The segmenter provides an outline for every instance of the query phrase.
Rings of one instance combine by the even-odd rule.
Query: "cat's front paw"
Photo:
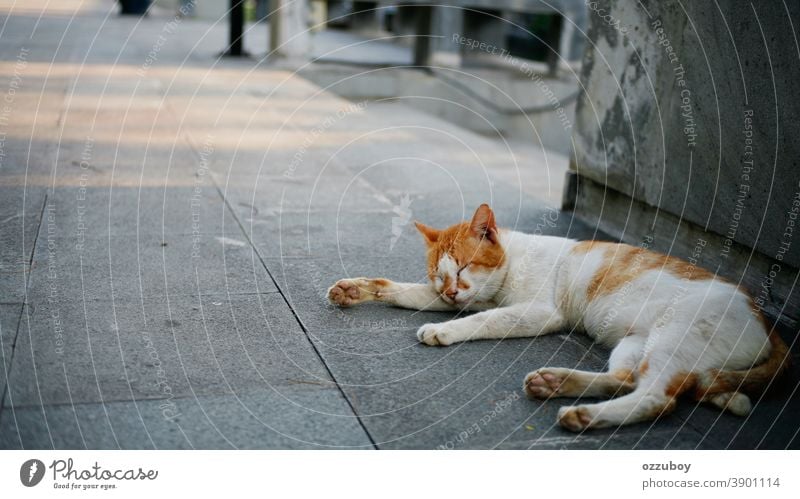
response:
[[[348,307],[365,301],[366,295],[369,291],[366,288],[367,284],[365,279],[356,278],[354,279],[342,279],[336,282],[333,286],[329,288],[327,295],[330,303],[342,307]]]
[[[591,427],[592,420],[593,418],[588,408],[583,406],[567,406],[559,409],[558,414],[558,421],[561,426],[568,430],[575,432],[581,432]]]
[[[417,332],[417,339],[421,342],[431,346],[446,346],[452,343],[452,336],[447,332],[442,324],[433,324],[429,323],[420,327]]]

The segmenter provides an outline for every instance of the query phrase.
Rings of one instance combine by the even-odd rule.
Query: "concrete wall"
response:
[[[800,54],[792,26],[800,27],[800,4],[792,2],[682,2],[671,0],[642,0],[641,5],[625,0],[608,0],[589,3],[589,44],[585,53],[581,79],[586,90],[576,105],[572,189],[564,201],[583,216],[624,239],[637,242],[646,234],[656,234],[660,250],[689,257],[699,238],[711,241],[702,251],[701,263],[743,283],[764,297],[767,309],[796,317],[800,304],[792,290],[800,261],[800,227],[794,226],[800,207],[800,103],[797,98]]]

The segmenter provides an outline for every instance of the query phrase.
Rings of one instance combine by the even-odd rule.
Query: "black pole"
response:
[[[229,35],[229,46],[225,55],[239,57],[244,55],[243,50],[243,38],[244,16],[244,0],[230,0]]]
[[[547,54],[546,61],[549,71],[549,75],[553,77],[557,76],[560,57],[559,58],[560,43],[562,32],[563,19],[561,15],[557,14],[552,16],[551,23],[545,36],[546,42],[550,47],[550,50]]]
[[[420,67],[427,67],[431,65],[431,40],[433,7],[429,5],[414,6],[416,19],[416,29],[414,41],[413,64]]]

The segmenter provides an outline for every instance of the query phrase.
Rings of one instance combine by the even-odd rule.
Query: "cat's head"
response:
[[[475,302],[489,301],[493,298],[502,284],[504,277],[498,270],[502,268],[505,258],[505,254],[499,240],[499,234],[492,209],[486,204],[482,204],[476,211],[470,222],[463,222],[442,230],[438,230],[416,221],[416,226],[424,238],[427,245],[428,275],[436,290],[446,302],[462,306]]]

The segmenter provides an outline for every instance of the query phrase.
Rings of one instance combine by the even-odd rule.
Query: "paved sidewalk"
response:
[[[112,2],[105,0],[84,4],[75,16],[67,7],[39,16],[38,4],[8,15],[10,2],[0,1],[0,93],[11,100],[0,118],[0,228],[0,338],[2,345],[0,448],[773,448],[796,447],[798,399],[790,382],[760,403],[746,421],[689,403],[660,422],[574,436],[555,425],[557,408],[572,401],[530,402],[521,395],[521,380],[526,372],[546,364],[602,369],[608,353],[569,331],[543,338],[476,342],[445,348],[429,348],[416,342],[416,327],[450,315],[367,305],[343,311],[327,306],[323,293],[338,277],[376,274],[397,280],[424,280],[424,249],[411,220],[442,227],[469,216],[480,202],[491,202],[502,225],[584,239],[599,237],[592,229],[527,194],[532,190],[512,181],[517,163],[525,182],[561,185],[559,158],[527,146],[482,137],[394,102],[351,103],[324,91],[285,67],[214,58],[225,42],[225,26],[161,16],[130,20],[110,14]],[[263,32],[247,38],[252,53],[263,52]]]

